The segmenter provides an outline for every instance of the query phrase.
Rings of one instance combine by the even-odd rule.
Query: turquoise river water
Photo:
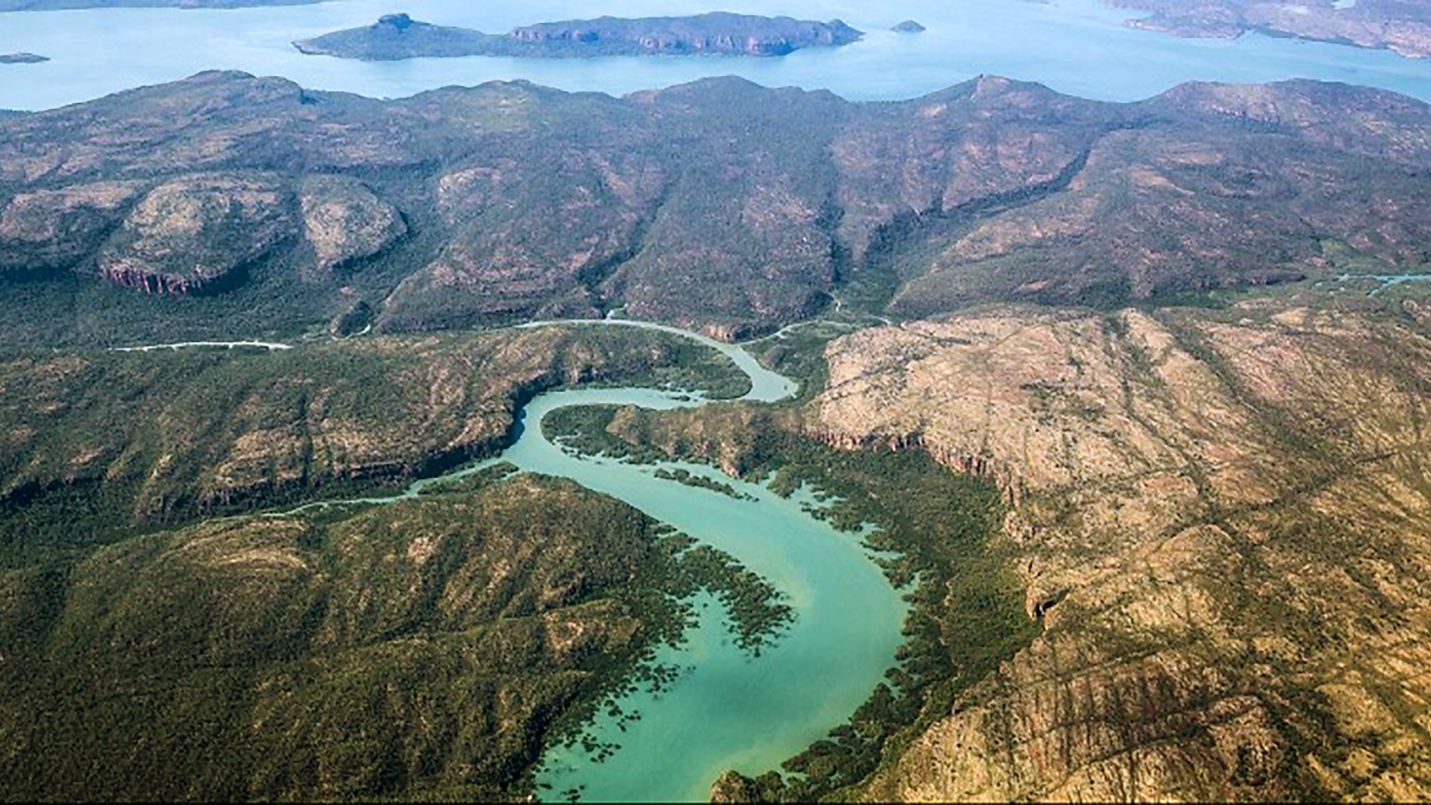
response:
[[[781,498],[764,486],[731,479],[707,466],[673,462],[641,466],[601,457],[579,456],[545,439],[539,426],[544,415],[564,406],[605,404],[632,405],[662,410],[706,404],[697,394],[639,388],[563,390],[541,394],[524,406],[518,440],[498,457],[411,485],[399,496],[358,500],[382,504],[415,496],[423,487],[471,474],[502,460],[525,470],[569,478],[592,490],[611,495],[707,544],[727,552],[781,591],[796,614],[793,621],[757,658],[733,643],[724,607],[710,595],[699,596],[699,621],[680,648],[663,647],[655,661],[684,671],[657,695],[644,689],[615,701],[624,714],[640,713],[639,721],[615,719],[603,711],[587,731],[597,742],[621,747],[601,762],[580,748],[553,747],[545,753],[538,776],[543,798],[556,801],[575,789],[585,801],[708,801],[710,784],[726,768],[754,774],[772,769],[839,725],[866,699],[893,664],[907,605],[884,577],[858,534],[839,532],[807,513],[809,494]],[[724,354],[751,378],[752,388],[742,399],[770,403],[795,394],[796,383],[761,366],[741,347],[662,325],[608,319],[585,326],[639,326],[684,335]],[[752,499],[742,499],[652,476],[658,467],[679,468],[729,484]]]

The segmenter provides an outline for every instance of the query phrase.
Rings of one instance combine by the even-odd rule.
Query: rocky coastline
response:
[[[340,31],[292,43],[302,54],[371,60],[394,60],[423,57],[495,56],[538,58],[572,58],[641,55],[674,55],[781,56],[806,47],[837,47],[859,40],[863,33],[838,20],[823,22],[714,12],[686,17],[659,17],[632,19],[611,17],[543,23],[518,28],[500,35],[418,21],[403,13],[383,15],[374,25]]]

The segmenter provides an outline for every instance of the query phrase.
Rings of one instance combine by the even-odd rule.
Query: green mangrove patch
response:
[[[748,480],[763,481],[785,496],[805,486],[826,502],[812,512],[840,529],[854,531],[873,525],[866,539],[893,586],[907,589],[911,609],[904,627],[906,640],[886,678],[849,720],[811,747],[755,781],[762,797],[774,801],[808,801],[848,794],[882,765],[891,762],[938,717],[947,714],[958,696],[1031,641],[1039,628],[1023,610],[1023,589],[1004,556],[991,543],[1005,511],[1000,490],[987,479],[955,474],[919,450],[840,451],[799,433],[797,414],[735,403],[669,412],[610,406],[558,409],[541,423],[548,437],[580,451],[647,463],[675,459],[713,463]]]
[[[533,791],[533,768],[547,742],[574,738],[598,707],[629,685],[664,685],[677,671],[651,664],[657,645],[677,642],[694,617],[691,600],[702,589],[727,602],[739,644],[753,652],[775,637],[790,615],[777,592],[723,553],[697,544],[623,503],[559,479],[523,474],[377,507],[314,516],[233,518],[121,540],[73,561],[0,573],[0,727],[7,771],[6,796],[15,799],[522,799]]]

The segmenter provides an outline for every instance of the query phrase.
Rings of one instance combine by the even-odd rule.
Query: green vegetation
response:
[[[659,684],[673,672],[648,664],[655,645],[678,639],[692,613],[682,600],[705,588],[730,606],[741,645],[756,652],[790,616],[776,592],[722,553],[692,543],[624,504],[557,479],[522,476],[478,489],[395,503],[324,521],[299,517],[231,519],[126,540],[68,562],[0,574],[0,642],[0,726],[7,768],[5,796],[12,799],[517,799],[532,791],[532,768],[546,742],[577,734],[596,706],[631,684]]]
[[[474,492],[505,479],[519,470],[516,466],[506,461],[501,461],[459,478],[447,479],[425,485],[418,492],[419,496],[450,495],[448,494]]]
[[[516,408],[539,390],[576,383],[663,384],[711,395],[744,393],[743,375],[721,355],[676,335],[628,327],[554,327],[421,338],[377,338],[313,344],[282,351],[181,350],[145,352],[23,353],[0,362],[0,431],[10,440],[0,459],[0,566],[22,566],[75,546],[84,548],[194,519],[395,490],[415,478],[434,475],[468,460],[494,453],[506,443]]]
[[[658,468],[654,473],[654,477],[665,480],[674,480],[684,485],[707,489],[732,498],[748,500],[753,499],[748,495],[738,492],[729,484],[713,480],[701,475],[693,474],[688,470],[681,468],[670,470],[663,468]]]
[[[1007,559],[988,546],[1004,512],[999,491],[984,479],[955,475],[920,451],[837,451],[780,426],[754,406],[735,404],[661,413],[629,408],[591,407],[553,411],[542,423],[546,433],[579,450],[647,462],[672,458],[729,462],[748,480],[769,479],[770,488],[788,496],[804,484],[829,503],[813,512],[839,528],[853,531],[873,523],[869,546],[891,554],[879,560],[894,586],[912,586],[908,595],[912,608],[904,629],[908,639],[897,655],[898,666],[847,723],[784,765],[789,777],[766,775],[758,781],[766,797],[802,802],[830,795],[864,780],[883,763],[891,761],[937,717],[947,714],[955,698],[1030,641],[1039,627],[1024,614],[1021,584],[1008,568]]]
[[[1396,267],[1422,262],[1431,236],[1422,224],[1428,151],[1417,144],[1431,114],[1392,95],[1358,88],[1291,82],[1257,88],[1258,102],[1299,109],[1299,126],[1246,126],[1241,115],[1254,91],[1194,85],[1136,104],[1109,104],[1062,96],[1040,86],[987,77],[901,103],[851,104],[826,93],[764,88],[735,78],[711,79],[628,98],[562,92],[519,82],[437,90],[386,103],[235,73],[210,73],[58,110],[0,120],[0,165],[65,165],[64,172],[15,170],[0,177],[0,307],[0,345],[90,346],[165,340],[349,331],[368,319],[379,333],[495,326],[548,318],[599,318],[609,312],[694,327],[732,340],[758,335],[829,310],[833,300],[880,315],[921,316],[991,301],[1108,307],[1197,298],[1220,289],[1295,282],[1322,267],[1318,241],[1336,239]],[[363,226],[337,227],[319,210],[331,202]],[[1364,125],[1348,126],[1347,105],[1360,109]],[[173,255],[204,255],[203,271]],[[1209,153],[1202,163],[1168,156]]]

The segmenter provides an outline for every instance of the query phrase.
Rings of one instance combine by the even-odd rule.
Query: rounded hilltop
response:
[[[892,31],[899,33],[918,33],[923,32],[927,29],[918,22],[911,19],[899,23],[891,28]]]

